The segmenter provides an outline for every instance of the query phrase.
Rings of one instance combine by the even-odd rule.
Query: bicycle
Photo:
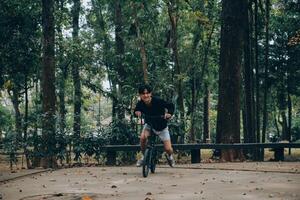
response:
[[[150,170],[152,172],[150,173],[155,173],[156,165],[158,161],[158,152],[155,145],[157,142],[157,137],[158,137],[154,132],[151,124],[147,124],[150,128],[150,135],[148,136],[148,140],[146,148],[144,153],[144,157],[142,165],[142,171],[143,177],[147,177],[149,173]],[[165,116],[151,116],[143,114],[141,120],[142,123],[142,118],[146,118],[144,117],[151,118],[162,118]],[[143,125],[143,123],[140,124]]]
[[[142,165],[142,169],[143,177],[147,177],[149,173],[150,170],[152,172],[150,173],[155,173],[156,165],[158,160],[157,156],[157,152],[156,145],[155,147],[157,137],[154,133],[151,126],[150,135],[148,138],[148,141],[147,146],[144,153],[144,161]]]

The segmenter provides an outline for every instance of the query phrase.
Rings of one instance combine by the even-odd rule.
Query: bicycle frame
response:
[[[145,151],[144,156],[143,171],[143,177],[147,177],[150,169],[151,173],[155,173],[156,164],[158,159],[157,158],[157,150],[155,146],[157,137],[151,127],[150,135],[148,138],[147,146]]]
[[[147,145],[144,154],[144,161],[142,167],[142,169],[143,177],[147,177],[150,169],[151,173],[155,173],[156,164],[158,160],[157,155],[157,150],[155,146],[156,142],[157,136],[154,132],[151,124],[147,124],[151,127],[150,130],[150,135],[147,139]],[[164,115],[159,116],[155,116],[143,115],[144,117],[146,116],[150,118],[164,118]],[[141,119],[141,126],[142,124],[142,117]]]

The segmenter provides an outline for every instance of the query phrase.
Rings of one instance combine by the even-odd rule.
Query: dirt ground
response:
[[[2,172],[0,176],[0,199],[11,200],[39,200],[43,199],[50,200],[122,200],[158,200],[183,199],[190,200],[209,199],[213,200],[218,199],[238,200],[243,199],[253,199],[300,200],[300,162],[244,162],[242,163],[213,163],[177,165],[174,169],[164,165],[159,166],[154,174],[150,174],[147,178],[142,178],[142,169],[133,166],[125,167],[90,167],[72,168],[41,172],[26,170],[27,175],[13,180],[5,181],[14,176],[20,175],[21,171],[14,173],[6,172]]]

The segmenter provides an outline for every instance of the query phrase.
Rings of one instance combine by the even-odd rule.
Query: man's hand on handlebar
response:
[[[135,111],[135,115],[138,117],[141,117],[142,113],[139,111]]]
[[[145,115],[143,116],[146,116],[150,118],[155,119],[162,118],[168,120],[172,118],[172,115],[171,114],[166,112],[164,115],[157,116]],[[134,115],[135,114],[138,118],[141,118],[143,114],[142,113],[141,111],[135,111]]]
[[[168,119],[166,120],[171,119],[172,115],[169,113],[165,113],[164,118],[164,119]]]

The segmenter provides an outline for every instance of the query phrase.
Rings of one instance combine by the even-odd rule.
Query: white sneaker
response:
[[[143,165],[144,161],[144,156],[143,156],[137,161],[136,165],[137,167],[141,167]]]
[[[175,165],[175,161],[172,155],[169,156],[168,154],[165,154],[167,161],[170,167],[174,167]]]

